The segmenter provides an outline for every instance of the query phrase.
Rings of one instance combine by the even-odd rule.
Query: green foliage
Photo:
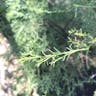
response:
[[[43,26],[43,22],[42,20],[43,14],[38,15],[38,12],[36,11],[37,9],[40,5],[38,7],[38,2],[32,1],[33,2],[27,1],[19,1],[17,0],[16,2],[12,1],[14,2],[10,1],[12,2],[6,1],[9,3],[7,3],[9,7],[8,8],[8,12],[7,16],[10,21],[12,22],[11,25],[13,29],[13,30],[16,34],[15,36],[16,42],[17,42],[19,47],[20,47],[21,52],[23,53],[31,51],[35,52],[40,53],[39,51],[44,50],[44,49],[46,46],[47,45],[46,40],[45,31],[44,33],[45,29],[43,28],[41,29],[42,24]],[[41,42],[46,41],[43,43]],[[32,7],[32,8],[29,7],[33,6]],[[38,36],[41,35],[41,37]],[[31,43],[31,47],[30,45]],[[39,45],[41,46],[38,46]]]
[[[26,79],[26,82],[28,85],[26,96],[30,96],[29,95],[31,91],[32,85],[36,84],[37,87],[38,85],[38,89],[40,96],[74,96],[76,95],[75,88],[81,84],[83,87],[83,81],[79,78],[81,77],[85,79],[83,80],[89,81],[89,76],[85,77],[83,76],[85,71],[83,63],[81,59],[80,54],[89,56],[88,52],[90,48],[90,46],[94,45],[96,42],[95,32],[96,28],[95,26],[96,20],[95,4],[96,4],[95,0],[54,0],[57,2],[52,2],[52,0],[14,0],[7,0],[5,1],[7,8],[6,13],[6,17],[10,23],[12,28],[12,30],[14,33],[14,37],[19,49],[17,53],[20,53],[20,59],[21,67],[24,71]],[[89,65],[91,63],[88,63],[88,67]],[[2,11],[1,9],[0,12]]]

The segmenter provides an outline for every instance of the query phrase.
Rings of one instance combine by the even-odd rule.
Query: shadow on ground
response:
[[[1,0],[0,3],[0,33],[2,33],[4,37],[6,37],[12,48],[13,52],[15,52],[17,54],[18,53],[19,55],[18,46],[15,40],[14,36],[14,32],[12,32],[12,29],[9,21],[7,20],[6,15],[6,9],[7,9],[5,1],[3,1]]]

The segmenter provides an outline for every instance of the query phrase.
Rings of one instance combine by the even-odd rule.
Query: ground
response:
[[[19,67],[18,61],[16,57],[12,52],[11,46],[10,45],[6,37],[3,36],[1,32],[0,34],[0,96],[13,96],[13,94],[15,94],[12,87],[13,87],[14,84],[16,84],[16,79],[15,79],[17,72],[17,70]]]

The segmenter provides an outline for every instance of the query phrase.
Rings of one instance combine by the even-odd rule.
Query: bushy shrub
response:
[[[74,90],[79,86],[82,87],[84,82],[86,81],[86,82],[90,80],[90,74],[87,74],[87,71],[91,69],[89,68],[90,64],[92,64],[91,60],[88,59],[89,62],[84,65],[84,64],[86,60],[84,61],[83,57],[86,59],[85,56],[89,57],[88,55],[90,48],[91,44],[92,46],[96,43],[96,39],[94,34],[95,32],[95,23],[96,17],[94,4],[96,3],[94,0],[91,1],[87,0],[86,1],[82,0],[45,0],[25,0],[6,0],[6,4],[7,8],[6,12],[6,16],[11,25],[12,29],[14,33],[14,37],[18,46],[19,50],[18,49],[20,60],[22,64],[22,69],[23,69],[27,79],[26,78],[26,83],[28,83],[29,84],[27,90],[27,96],[31,91],[32,85],[36,84],[38,87],[39,94],[42,96],[75,96],[77,91]],[[85,66],[89,67],[86,70]]]

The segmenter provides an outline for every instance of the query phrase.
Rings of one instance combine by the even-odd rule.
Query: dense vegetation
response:
[[[18,85],[21,82],[26,82],[27,86],[28,87],[24,90],[24,92],[23,96],[27,96],[31,93],[33,86],[38,87],[38,93],[42,96],[92,96],[96,89],[95,77],[96,71],[96,60],[95,62],[96,49],[96,0],[5,0],[1,0],[0,3],[0,18],[2,22],[1,21],[0,27],[3,33],[9,40],[13,47],[13,50],[17,55],[19,59],[21,66],[22,70],[24,71],[24,75],[26,79],[26,81],[22,81],[19,77],[19,81]],[[22,96],[20,92],[15,95],[18,96]]]

